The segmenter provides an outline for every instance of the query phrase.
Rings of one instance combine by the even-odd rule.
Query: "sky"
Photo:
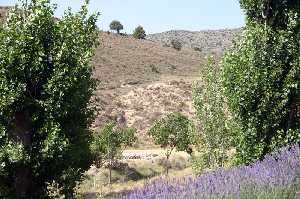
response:
[[[189,30],[193,31],[213,29],[236,28],[244,26],[244,19],[245,17],[242,10],[240,9],[238,0],[143,0],[90,0],[89,8],[90,12],[100,12],[101,14],[97,25],[103,30],[108,30],[110,22],[113,20],[118,20],[123,24],[124,28],[123,32],[132,33],[135,27],[142,25],[146,31],[146,33],[156,33],[171,30]],[[59,6],[56,12],[57,17],[61,16],[66,8],[71,7],[74,11],[78,11],[84,0],[52,0],[51,2],[55,3]],[[18,1],[16,0],[0,0],[0,6],[13,5]]]

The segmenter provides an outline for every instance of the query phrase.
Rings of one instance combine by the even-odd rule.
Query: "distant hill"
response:
[[[0,22],[2,22],[7,16],[8,10],[12,7],[4,6],[0,6]]]
[[[233,39],[240,35],[243,29],[239,28],[237,29],[226,29],[216,30],[196,31],[174,30],[169,31],[161,33],[151,34],[147,36],[147,39],[153,41],[163,43],[161,44],[168,47],[173,39],[179,40],[182,43],[184,47],[196,49],[201,51],[206,54],[211,54],[222,55],[226,49],[230,48],[232,44]]]

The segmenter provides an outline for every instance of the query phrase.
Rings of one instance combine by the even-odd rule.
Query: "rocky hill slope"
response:
[[[194,80],[198,79],[202,67],[205,62],[207,54],[214,52],[218,58],[223,54],[224,50],[229,48],[232,44],[232,40],[237,37],[241,30],[236,30],[226,30],[197,32],[181,31],[174,31],[148,36],[148,40],[138,40],[128,36],[124,36],[103,32],[101,35],[101,45],[97,50],[93,61],[95,68],[95,77],[101,81],[97,94],[100,100],[99,105],[100,112],[94,124],[95,128],[101,127],[104,122],[110,120],[116,120],[117,117],[123,114],[127,121],[128,125],[137,128],[138,132],[141,136],[140,143],[144,146],[149,143],[146,133],[155,120],[171,112],[181,112],[191,118],[195,118],[192,102],[192,85]],[[164,40],[173,37],[168,35],[176,35],[184,41],[191,41],[186,43],[184,48],[180,51],[174,49],[157,41],[160,39]],[[194,50],[191,45],[197,42],[203,46],[202,51]]]
[[[226,29],[218,30],[196,31],[173,30],[161,33],[147,35],[147,39],[152,41],[159,42],[166,46],[169,46],[172,40],[177,40],[181,42],[183,46],[201,51],[206,54],[213,54],[220,55],[224,53],[224,50],[230,48],[232,44],[233,39],[240,35],[242,30],[241,28],[237,29]]]
[[[113,34],[101,33],[101,44],[97,50],[93,62],[95,69],[95,77],[101,81],[97,94],[100,100],[99,105],[100,112],[94,124],[95,128],[100,127],[106,120],[114,120],[123,112],[129,126],[133,126],[137,128],[140,135],[144,135],[147,130],[153,123],[157,119],[167,113],[172,112],[179,111],[192,118],[194,116],[191,101],[192,82],[198,78],[199,72],[205,60],[203,54],[188,48],[178,51],[169,47],[162,47],[160,43],[144,40],[138,40],[131,37],[126,37]],[[141,142],[149,143],[147,136],[141,136]]]

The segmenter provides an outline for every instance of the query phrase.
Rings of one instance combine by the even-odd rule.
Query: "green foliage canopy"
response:
[[[207,63],[201,72],[201,79],[194,84],[193,93],[193,102],[199,121],[201,124],[200,131],[201,129],[199,148],[200,156],[196,157],[195,166],[196,170],[200,172],[205,168],[212,168],[223,167],[229,159],[228,155],[228,151],[234,147],[234,142],[235,136],[240,130],[239,125],[234,120],[228,109],[227,103],[224,95],[224,91],[221,80],[219,66],[214,62],[213,57],[210,57]]]
[[[143,27],[141,26],[139,26],[135,28],[133,35],[134,38],[139,39],[145,39],[146,35],[146,33]]]
[[[191,120],[190,120],[185,116],[179,113],[171,113],[166,116],[166,117],[159,120],[154,124],[148,132],[151,137],[153,137],[155,144],[161,145],[161,147],[166,148],[170,147],[171,148],[175,148],[179,151],[185,151],[189,152],[189,147],[190,145],[195,143],[196,139],[195,129],[194,125]]]
[[[103,160],[105,160],[109,162],[109,183],[111,183],[111,176],[112,162],[122,151],[122,147],[129,146],[133,144],[136,140],[137,139],[135,135],[136,133],[136,129],[132,128],[124,127],[119,127],[116,123],[112,122],[108,122],[110,123],[105,124],[103,128],[99,134],[96,134],[91,144],[91,150],[97,163],[98,163]]]
[[[50,183],[54,180],[62,186],[64,194],[70,198],[76,180],[80,178],[81,171],[90,165],[89,141],[90,137],[89,126],[93,118],[93,110],[89,105],[96,83],[92,76],[92,68],[90,64],[97,42],[98,34],[96,24],[98,14],[88,16],[87,0],[78,13],[73,13],[68,9],[60,20],[54,18],[55,6],[51,4],[49,0],[36,0],[29,3],[24,1],[23,5],[12,10],[6,22],[0,30],[0,191],[0,198],[46,198],[46,183]]]
[[[168,175],[169,158],[173,150],[176,149],[179,151],[185,151],[191,154],[192,150],[191,145],[195,144],[197,139],[195,127],[192,121],[185,116],[180,113],[170,113],[165,117],[155,122],[155,124],[149,129],[148,134],[153,138],[155,143],[166,149],[166,155],[167,159],[166,172]]]
[[[121,29],[122,30],[123,30],[123,26],[120,21],[114,20],[110,23],[110,29],[112,30],[116,30],[119,35]]]
[[[290,1],[272,1],[274,16],[282,16],[277,19],[287,19],[281,22],[269,24],[269,18],[265,18],[265,24],[257,20],[253,15],[255,8],[260,6],[261,1],[246,1],[241,1],[241,5],[245,8],[248,14],[248,20],[241,41],[235,45],[233,49],[225,55],[222,61],[223,81],[225,87],[225,91],[231,110],[236,113],[236,117],[240,122],[242,126],[242,133],[237,137],[238,143],[237,148],[240,163],[249,163],[254,160],[261,158],[267,153],[278,147],[296,142],[300,143],[300,135],[299,131],[300,127],[300,92],[299,94],[300,72],[300,15],[299,2],[295,4]],[[283,2],[287,5],[286,9],[282,9]],[[257,10],[257,16],[259,16],[259,10]]]
[[[287,26],[289,20],[288,13],[289,12],[298,12],[300,8],[300,2],[296,0],[240,0],[240,3],[242,8],[245,12],[249,20],[254,21],[261,23],[267,23],[267,25],[274,27],[279,27],[284,30]]]
[[[124,127],[118,127],[116,123],[112,122],[108,122],[110,123],[105,124],[100,133],[96,135],[95,136],[91,145],[92,153],[93,151],[94,155],[105,159],[112,159],[116,157],[120,152],[123,146],[129,146],[133,144],[136,140],[136,129],[132,128]]]

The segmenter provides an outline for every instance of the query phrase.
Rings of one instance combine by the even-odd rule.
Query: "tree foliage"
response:
[[[248,14],[246,27],[241,40],[222,60],[223,69],[223,81],[225,88],[225,92],[228,99],[231,110],[236,113],[236,117],[240,122],[242,126],[242,132],[238,137],[238,144],[237,149],[240,162],[244,163],[248,163],[256,159],[261,158],[270,151],[283,145],[296,142],[300,143],[300,95],[299,91],[300,75],[300,31],[299,1],[263,1],[241,0],[241,4]],[[265,10],[264,6],[260,7],[268,3],[270,15],[263,14],[261,9]]]
[[[145,39],[146,35],[146,33],[143,27],[141,26],[139,26],[135,28],[133,35],[134,38],[139,39]]]
[[[108,161],[110,173],[109,178],[109,183],[111,183],[111,172],[113,161],[121,152],[122,148],[123,147],[132,145],[136,140],[136,129],[132,128],[125,127],[121,127],[117,126],[117,124],[113,122],[110,122],[105,125],[104,126],[100,133],[96,135],[95,136],[91,145],[91,149],[97,161],[105,160]]]
[[[224,94],[224,90],[221,81],[219,66],[214,62],[213,57],[210,57],[207,63],[201,72],[201,79],[194,85],[193,92],[193,102],[199,121],[201,124],[200,130],[201,132],[199,140],[199,150],[200,154],[195,161],[195,169],[200,172],[205,168],[212,168],[223,167],[228,160],[229,160],[228,151],[234,147],[234,143],[235,135],[240,131],[239,125],[234,120],[228,109],[227,103]]]
[[[22,7],[15,7],[10,13],[6,22],[0,30],[0,162],[0,198],[46,198],[46,184],[55,181],[63,188],[63,192],[68,197],[72,195],[72,190],[75,185],[75,180],[79,180],[81,171],[90,165],[90,156],[88,142],[90,138],[89,126],[93,118],[93,109],[88,105],[96,85],[92,75],[92,68],[90,64],[98,38],[96,23],[98,14],[88,16],[87,5],[87,0],[78,13],[73,13],[68,9],[60,20],[54,18],[55,6],[51,4],[49,0],[36,0],[29,3],[23,1]]]
[[[294,13],[298,12],[300,7],[300,3],[299,1],[291,0],[240,0],[240,3],[242,8],[245,12],[249,20],[264,24],[266,22],[268,26],[275,27],[282,29],[286,28],[289,22],[289,19],[288,12],[294,12]]]
[[[191,145],[196,143],[196,138],[195,127],[192,121],[185,116],[179,113],[172,113],[163,118],[155,122],[155,123],[150,129],[148,133],[153,138],[155,143],[166,149],[166,156],[168,161],[171,154],[174,149],[176,149],[179,151],[185,151],[191,154]],[[167,175],[168,173],[168,162],[166,167]]]
[[[110,29],[112,30],[116,30],[119,35],[121,29],[122,30],[123,30],[123,26],[120,21],[114,20],[110,23]]]

